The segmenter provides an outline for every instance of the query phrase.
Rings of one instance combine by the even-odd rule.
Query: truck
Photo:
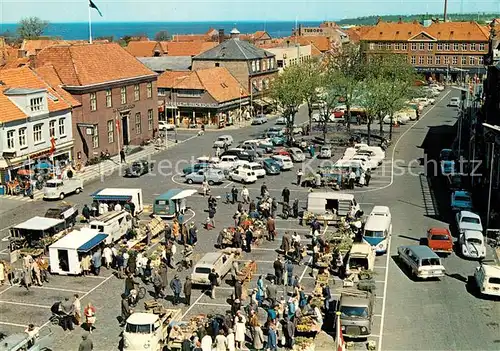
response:
[[[371,335],[372,322],[373,316],[374,301],[375,295],[370,291],[366,291],[353,288],[344,288],[341,292],[341,294],[338,305],[338,310],[340,313],[340,319],[343,336],[353,339],[365,339]]]
[[[181,309],[164,309],[161,305],[157,305],[152,309],[147,309],[143,312],[135,312],[130,315],[127,320],[122,334],[124,351],[155,351],[162,350],[167,343],[170,331],[170,323],[176,321],[180,321],[181,313]]]
[[[82,191],[83,187],[83,180],[79,178],[64,179],[66,180],[58,179],[52,179],[47,181],[43,189],[43,198],[47,200],[64,199],[66,195],[74,193],[78,194]]]
[[[130,203],[134,204],[134,211],[133,216],[142,212],[144,208],[142,189],[138,188],[104,188],[106,189],[101,189],[91,194],[91,196],[96,203],[120,204],[123,208],[125,204]]]
[[[369,243],[354,243],[351,248],[347,256],[345,268],[345,272],[346,276],[354,274],[359,274],[365,271],[373,271],[375,260],[376,255],[374,250]]]

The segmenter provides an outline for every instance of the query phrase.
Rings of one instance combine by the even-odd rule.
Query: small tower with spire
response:
[[[231,30],[230,34],[230,38],[233,39],[239,40],[240,36],[240,31],[235,27]]]

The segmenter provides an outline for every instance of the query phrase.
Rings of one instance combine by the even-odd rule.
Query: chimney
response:
[[[400,24],[402,24],[403,23],[402,18],[400,15],[398,22]]]
[[[24,58],[28,55],[27,54],[26,50],[20,49],[18,49],[18,53],[17,57],[20,58]]]
[[[224,29],[219,29],[218,32],[218,38],[219,44],[223,42],[225,39],[225,33]]]
[[[376,24],[379,24],[382,20],[380,16],[378,18],[377,16]]]
[[[37,68],[36,55],[30,55],[28,56],[29,60],[29,67],[33,68],[31,69],[35,69]]]
[[[230,38],[232,39],[239,40],[240,36],[240,32],[237,28],[233,28],[230,33]]]

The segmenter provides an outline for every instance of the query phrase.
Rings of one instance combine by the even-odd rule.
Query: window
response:
[[[419,43],[419,49],[420,51],[424,51],[425,49],[425,43]]]
[[[462,43],[461,47],[462,45],[462,51],[467,51],[468,49],[468,44],[466,43]]]
[[[99,148],[99,140],[98,127],[96,124],[94,127],[94,131],[92,139],[93,147],[95,149]]]
[[[476,51],[476,44],[475,43],[471,43],[470,46],[470,51]]]
[[[441,58],[440,56],[436,56],[435,59],[435,63],[436,65],[440,65],[441,63]]]
[[[432,65],[433,61],[433,56],[427,56],[427,65]]]
[[[259,71],[261,70],[260,63],[260,62],[258,59],[256,62],[256,70]]]
[[[256,65],[255,61],[252,61],[251,65],[252,69],[252,72],[255,72],[256,70]]]
[[[369,50],[375,50],[375,43],[369,43]]]
[[[407,47],[407,43],[403,43],[402,45],[402,49],[403,51],[407,51],[408,45]]]
[[[483,65],[484,63],[484,58],[483,56],[479,56],[477,59],[478,59],[478,65]]]
[[[386,43],[385,46],[386,51],[387,50],[391,50],[392,46],[392,44],[390,43]]]
[[[50,137],[55,136],[55,127],[56,121],[54,120],[50,121],[49,122],[49,135]]]
[[[107,123],[108,142],[110,144],[112,144],[114,141],[114,121],[112,120],[108,120]]]
[[[22,128],[18,130],[19,140],[19,146],[22,148],[27,146],[26,133],[27,128]]]
[[[462,65],[466,65],[467,63],[467,56],[462,56],[461,59],[461,63]]]
[[[60,138],[61,136],[65,136],[65,120],[64,118],[60,118],[58,124],[59,134]]]
[[[459,44],[458,43],[454,43],[453,46],[453,51],[459,51]]]
[[[485,44],[481,43],[480,45],[479,43],[479,51],[484,51],[485,49]]]
[[[135,124],[136,134],[141,134],[141,113],[139,112],[138,111],[135,115]]]
[[[90,110],[92,111],[96,111],[97,107],[97,100],[96,93],[94,92],[92,93],[90,93]]]
[[[458,65],[458,57],[457,56],[453,56],[452,59],[452,64],[456,65],[457,63]]]
[[[273,65],[274,60],[271,58],[269,58],[268,61],[268,65],[269,69],[273,69],[274,68]]]
[[[111,89],[107,89],[105,93],[106,93],[106,107],[112,107],[112,91]]]
[[[418,61],[418,63],[421,64],[419,65],[424,64],[424,57],[423,56],[419,56]]]
[[[449,56],[444,56],[444,64],[449,64],[450,62]]]
[[[378,45],[378,50],[382,50],[383,48],[383,43],[378,43],[377,47]]]
[[[450,43],[444,43],[444,50],[446,51],[450,51]]]
[[[417,49],[417,43],[411,43],[411,49],[412,51],[416,51]]]
[[[43,106],[43,97],[37,97],[39,98],[34,98],[30,99],[30,108],[32,112],[38,111],[42,110]]]
[[[416,64],[416,56],[411,56],[411,63],[412,65]]]
[[[136,101],[140,100],[140,86],[141,85],[137,84],[135,85],[134,86],[134,101]]]
[[[428,50],[431,51],[434,49],[434,43],[428,43]]]
[[[120,89],[121,95],[121,104],[126,104],[127,102],[127,94],[126,87],[121,87],[121,91]]]
[[[277,64],[278,68],[283,68],[284,66],[284,61],[282,60],[277,60]]]
[[[149,131],[153,130],[153,110],[151,109],[149,109],[147,113],[148,117],[148,129]]]
[[[437,50],[439,51],[443,51],[443,44],[441,43],[437,43]]]
[[[146,86],[147,90],[147,98],[152,98],[153,90],[153,86],[152,82],[148,82]]]
[[[394,46],[395,51],[399,51],[400,49],[400,43],[395,43]]]
[[[267,60],[263,60],[262,63],[262,69],[263,71],[267,70],[267,62],[268,62]]]
[[[7,149],[13,149],[15,148],[14,135],[15,130],[10,130],[8,131],[7,132]]]
[[[474,56],[470,56],[469,59],[469,65],[474,65],[475,63],[475,58]]]
[[[43,124],[38,124],[33,126],[33,139],[34,143],[39,143],[43,141],[42,136],[42,128]]]

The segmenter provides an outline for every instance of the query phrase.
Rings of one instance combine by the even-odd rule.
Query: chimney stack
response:
[[[230,38],[232,39],[239,40],[240,36],[240,32],[237,28],[233,28],[230,33]]]
[[[37,68],[36,55],[33,54],[28,56],[29,62],[29,67],[33,68],[31,69],[35,69]]]
[[[28,55],[27,54],[26,50],[20,49],[18,49],[18,53],[17,57],[20,58],[24,58]]]
[[[224,29],[219,29],[218,34],[218,40],[219,44],[223,42],[224,42],[225,38],[225,33]]]

